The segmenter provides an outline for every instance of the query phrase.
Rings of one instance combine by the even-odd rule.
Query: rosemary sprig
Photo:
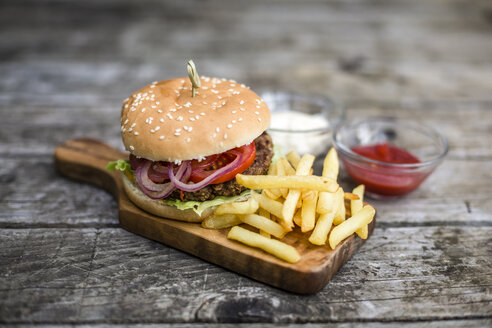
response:
[[[195,97],[196,93],[196,89],[201,87],[201,83],[200,78],[196,70],[195,64],[194,64],[193,60],[189,60],[187,64],[187,67],[188,75],[192,85],[192,97]]]

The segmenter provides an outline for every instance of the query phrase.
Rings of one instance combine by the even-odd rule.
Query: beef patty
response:
[[[218,184],[209,185],[195,192],[190,192],[182,191],[183,195],[182,199],[185,201],[204,201],[213,199],[217,196],[233,196],[238,195],[242,192],[247,189],[237,183],[235,178],[226,182]],[[265,132],[255,139],[256,155],[255,160],[251,166],[241,174],[250,175],[262,175],[267,173],[273,154],[273,145],[271,137]],[[181,190],[176,190],[166,199],[181,199]]]

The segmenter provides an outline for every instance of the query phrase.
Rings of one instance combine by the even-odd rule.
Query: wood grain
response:
[[[60,173],[70,178],[91,183],[108,190],[119,200],[119,219],[121,227],[129,231],[176,248],[257,280],[288,291],[303,294],[312,294],[323,288],[338,270],[357,250],[365,241],[353,235],[345,239],[333,251],[328,247],[311,245],[308,241],[308,234],[303,234],[297,229],[286,236],[283,241],[297,249],[301,256],[300,261],[294,264],[287,263],[261,251],[227,239],[228,229],[215,230],[203,228],[198,224],[175,221],[154,216],[136,207],[128,198],[123,189],[119,171],[109,173],[105,168],[108,162],[127,157],[128,155],[93,139],[77,139],[67,141],[55,149],[55,165]],[[369,225],[369,237],[374,230],[375,220]]]
[[[110,1],[2,0],[0,8],[0,323],[9,326],[89,325],[94,326],[192,326],[225,325],[263,327],[269,324],[351,327],[491,327],[490,228],[492,224],[492,166],[492,66],[492,3],[488,0],[274,1],[254,0],[242,3],[223,0],[197,1]],[[444,163],[417,191],[395,202],[373,201],[378,211],[378,228],[365,246],[348,261],[325,288],[313,296],[297,296],[262,284],[176,250],[119,229],[117,200],[109,193],[89,184],[66,179],[55,172],[52,154],[56,146],[68,139],[91,136],[122,150],[118,125],[121,100],[150,81],[185,75],[185,59],[193,57],[201,74],[232,78],[251,86],[254,90],[271,89],[289,90],[304,94],[331,95],[343,101],[349,117],[388,115],[419,120],[440,130],[450,139],[450,152]],[[342,185],[350,189],[354,184],[341,170]]]

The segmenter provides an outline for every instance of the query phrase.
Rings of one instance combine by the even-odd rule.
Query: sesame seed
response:
[[[181,132],[182,129],[181,128],[177,128],[175,131],[177,132]]]
[[[257,111],[254,112],[256,113],[254,114],[259,115],[259,112]]]
[[[241,116],[238,120],[238,122],[241,122],[243,119]]]
[[[223,98],[221,96],[217,96],[217,97],[219,100]]]
[[[224,139],[227,139],[228,137],[227,133],[224,134]]]
[[[220,132],[220,128],[218,127],[216,127],[216,131],[217,133]]]
[[[199,115],[195,115],[196,120],[197,120],[201,117]]]
[[[235,124],[236,122],[236,120],[232,120],[232,123]]]
[[[173,116],[171,114],[167,113],[166,116],[168,116],[169,119],[173,119]]]
[[[187,142],[189,143],[191,140],[191,138],[187,138],[186,141]]]
[[[189,113],[195,113],[191,110],[188,110]]]
[[[222,141],[221,141],[219,145],[221,146],[219,147],[223,147],[223,145],[224,145]]]
[[[156,105],[159,105],[161,103],[158,101],[156,101]]]
[[[189,127],[188,132],[191,132],[193,128],[191,127]]]
[[[145,112],[146,108],[142,108],[141,112],[143,112],[141,113]]]
[[[136,130],[134,133],[135,136],[138,136],[139,134]]]
[[[162,123],[164,123],[164,119],[162,117],[159,121]]]
[[[178,121],[182,121],[183,119],[183,117],[182,116],[178,116],[176,120]]]
[[[155,130],[153,129],[150,130],[151,133],[155,133]]]
[[[244,103],[244,100],[242,100],[238,103],[241,105],[245,104]]]
[[[233,115],[234,114],[238,112],[235,110],[232,111]]]
[[[132,150],[136,149],[133,147],[135,146],[130,145],[129,149],[130,148]]]
[[[136,109],[137,108],[133,107],[129,110],[131,111],[135,111]]]
[[[258,118],[258,121],[261,122],[261,118]]]
[[[229,128],[232,128],[232,124],[228,124],[227,127],[227,128],[231,129]]]
[[[179,132],[175,132],[174,135],[176,136],[180,136],[180,133]]]
[[[187,107],[190,107],[192,104],[189,102],[187,102],[187,103],[182,106],[189,108]]]
[[[216,138],[217,134],[215,133],[213,133],[212,137],[215,138]]]
[[[150,107],[154,109],[158,107],[154,105],[151,105],[152,106]]]
[[[241,84],[241,87],[245,88],[247,87],[243,84]]]
[[[162,135],[158,138],[161,140],[165,139],[164,138],[164,136]]]
[[[233,87],[237,84],[234,83],[230,83],[230,86]]]
[[[158,126],[153,130],[158,131],[160,128],[160,126]]]
[[[207,86],[203,86],[200,88],[207,90],[209,88]]]
[[[200,114],[201,116],[205,116],[206,115],[205,112],[201,112]]]
[[[245,111],[245,109],[241,107],[240,110],[241,111]]]
[[[201,102],[204,104],[207,104],[207,102],[205,101]]]
[[[174,108],[170,108],[169,111],[172,112],[176,112],[176,109]]]
[[[136,123],[133,123],[131,126],[131,128],[135,127],[136,125]]]
[[[256,99],[256,102],[259,104],[262,102],[258,99]]]
[[[235,90],[231,88],[227,90],[229,91],[230,92],[236,91]]]
[[[127,118],[124,122],[124,126],[125,125],[127,124],[129,120]]]
[[[124,107],[124,108],[128,108],[129,106],[129,104],[125,104]]]
[[[185,80],[183,80],[179,81],[183,84],[185,83]]]
[[[157,113],[161,113],[164,112],[160,109],[156,110],[159,112]]]
[[[212,89],[211,92],[215,94],[216,94],[220,93],[216,90]]]
[[[261,107],[258,105],[255,107],[259,109]]]
[[[195,121],[195,118],[194,117],[190,117],[189,120],[191,121]]]

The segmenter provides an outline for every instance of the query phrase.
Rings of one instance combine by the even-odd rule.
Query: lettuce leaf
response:
[[[203,211],[210,207],[217,206],[221,205],[221,204],[234,202],[250,195],[251,190],[246,190],[239,195],[230,197],[222,196],[218,196],[211,200],[205,201],[204,202],[194,201],[169,200],[164,199],[163,202],[167,205],[174,206],[181,210],[191,209],[200,216]]]
[[[120,159],[116,161],[109,162],[105,169],[111,172],[114,172],[115,170],[119,170],[123,172],[128,172],[133,173],[133,169],[131,167],[129,160],[126,160]]]

